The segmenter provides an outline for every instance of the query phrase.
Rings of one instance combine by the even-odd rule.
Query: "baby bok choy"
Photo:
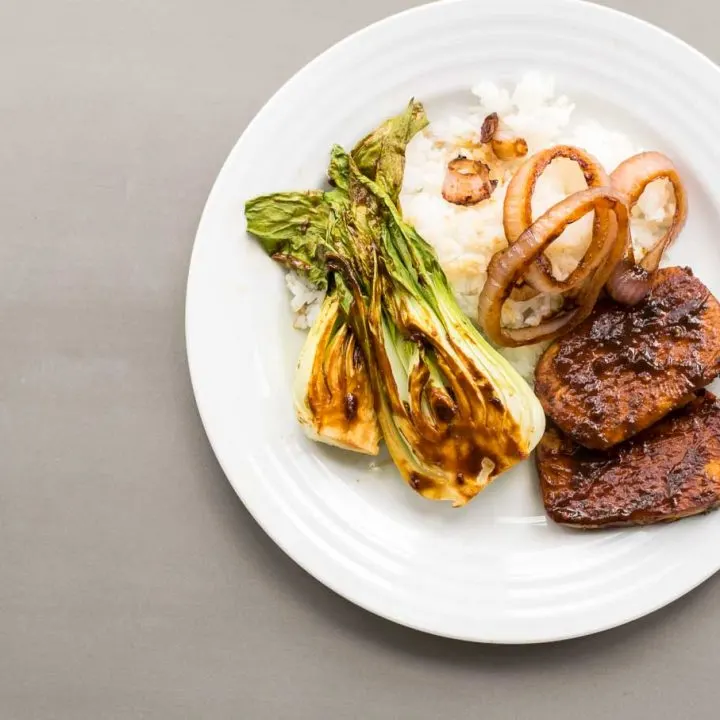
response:
[[[278,193],[254,198],[246,203],[247,231],[256,236],[265,250],[273,259],[299,274],[315,287],[328,290],[316,320],[310,330],[300,356],[294,380],[294,404],[298,420],[310,438],[350,450],[374,455],[378,453],[381,436],[364,357],[344,312],[340,312],[340,302],[333,277],[324,263],[325,241],[336,214],[349,199],[343,190]],[[362,172],[377,182],[393,199],[397,199],[402,184],[405,148],[411,137],[428,124],[422,104],[412,100],[404,112],[387,120],[357,144],[351,154]]]
[[[333,187],[331,191],[264,196],[247,204],[248,227],[271,256],[329,289],[323,307],[303,349],[296,379],[295,403],[299,419],[317,439],[365,452],[376,452],[381,433],[404,480],[422,496],[463,506],[499,474],[529,455],[544,431],[544,413],[528,385],[486,341],[459,308],[433,250],[402,218],[396,204],[402,178],[405,144],[426,121],[412,102],[405,113],[388,121],[361,142],[350,155],[337,145],[333,150],[328,176]],[[292,194],[297,207],[290,221],[278,199],[289,200]]]
[[[279,193],[255,198],[247,202],[245,210],[248,231],[256,236],[265,250],[273,259],[299,274],[316,287],[327,290],[318,315],[308,334],[300,354],[293,385],[293,398],[297,418],[309,438],[345,449],[373,455],[378,453],[381,436],[364,357],[345,315],[340,309],[340,301],[336,285],[324,262],[325,240],[334,219],[332,205],[347,202],[343,193],[313,191],[305,193]]]
[[[346,190],[348,202],[339,209],[327,240],[326,263],[341,280],[337,284],[341,307],[347,309],[347,316],[365,356],[381,430],[390,453],[406,482],[424,497],[464,505],[499,474],[529,455],[544,431],[544,415],[539,402],[525,381],[485,340],[457,304],[433,250],[402,218],[392,198],[382,187],[361,172],[352,158],[337,146],[333,150],[330,175],[336,178],[336,186]]]

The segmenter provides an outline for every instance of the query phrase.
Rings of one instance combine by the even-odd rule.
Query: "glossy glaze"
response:
[[[720,371],[720,305],[699,279],[688,269],[675,267],[659,270],[652,278],[652,289],[646,299],[631,309],[609,301],[599,304],[591,316],[576,329],[552,345],[541,358],[536,371],[536,391],[548,416],[567,434],[580,444],[590,448],[608,448],[642,431],[688,400],[694,391],[708,384]]]
[[[717,506],[720,501],[720,402],[710,393],[702,390],[692,401],[643,433],[608,450],[590,450],[575,443],[554,427],[548,429],[538,449],[536,457],[546,512],[557,522],[584,528],[631,524],[647,524],[675,520],[707,511]]]

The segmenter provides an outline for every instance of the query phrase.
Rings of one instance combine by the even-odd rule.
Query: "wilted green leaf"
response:
[[[256,197],[246,202],[245,211],[248,232],[256,236],[265,250],[273,259],[304,276],[315,286],[322,288],[327,287],[327,272],[322,255],[323,244],[327,234],[331,211],[324,192],[319,191],[278,193]]]
[[[415,134],[427,126],[428,121],[422,104],[412,99],[403,113],[389,119],[360,141],[350,153],[360,172],[371,180],[375,180],[382,189],[396,202],[402,185],[406,146]]]

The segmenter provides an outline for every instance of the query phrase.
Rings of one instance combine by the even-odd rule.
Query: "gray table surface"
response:
[[[714,717],[720,634],[720,578],[714,578],[676,604],[631,625],[590,638],[533,648],[477,646],[426,636],[376,618],[341,599],[312,579],[277,549],[245,511],[215,461],[198,418],[186,368],[183,326],[185,278],[196,225],[211,183],[227,153],[251,117],[282,82],[319,52],[354,29],[413,4],[412,0],[303,0],[114,0],[7,0],[0,9],[0,326],[4,343],[0,356],[0,720],[140,718],[374,719],[620,717]],[[713,0],[618,0],[608,3],[665,27],[720,61],[716,32],[720,11]]]

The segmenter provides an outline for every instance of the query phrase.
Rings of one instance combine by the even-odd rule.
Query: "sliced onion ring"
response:
[[[589,188],[571,195],[552,207],[525,230],[508,248],[494,256],[489,264],[487,280],[479,298],[478,319],[490,339],[498,345],[515,347],[554,338],[582,322],[591,312],[603,287],[614,269],[626,253],[629,245],[629,218],[624,196],[610,186]],[[527,271],[529,267],[569,224],[575,222],[594,209],[596,217],[603,213],[611,213],[615,220],[614,226],[603,236],[595,269],[573,298],[574,305],[541,322],[538,326],[515,329],[504,328],[501,322],[502,308],[515,286]]]
[[[651,273],[656,270],[664,252],[677,236],[685,223],[687,215],[687,195],[679,174],[671,160],[663,154],[655,151],[641,153],[624,160],[611,174],[611,182],[613,187],[625,196],[628,207],[632,209],[648,185],[655,180],[665,178],[672,184],[675,196],[675,212],[669,229],[656,243],[640,262],[640,266]]]
[[[525,162],[515,174],[508,186],[505,198],[503,224],[508,243],[513,244],[532,224],[532,198],[538,179],[552,161],[558,158],[566,158],[579,164],[589,188],[610,186],[610,178],[600,163],[582,149],[566,145],[559,145],[535,154]],[[614,215],[603,207],[598,207],[595,216],[591,242],[584,255],[572,273],[562,282],[553,276],[550,262],[540,254],[525,275],[525,281],[537,291],[554,294],[563,293],[581,285],[589,278],[603,259],[602,250],[606,236],[613,231]]]

